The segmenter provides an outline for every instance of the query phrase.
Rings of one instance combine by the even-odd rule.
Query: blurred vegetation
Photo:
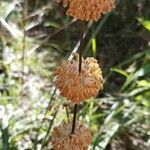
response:
[[[37,0],[28,1],[12,0],[1,0],[0,3],[0,126],[1,130],[0,135],[0,149],[7,150],[43,149],[44,150],[51,149],[51,138],[52,128],[68,118],[65,112],[69,112],[70,119],[72,116],[72,105],[67,103],[65,99],[58,96],[53,84],[53,71],[56,66],[60,64],[62,60],[70,57],[72,52],[77,51],[80,28],[79,22],[65,15],[65,9],[53,0],[45,0],[41,1]],[[150,0],[120,0],[115,11],[102,17],[102,19],[95,23],[87,23],[84,44],[84,57],[93,56],[97,58],[102,68],[105,81],[104,89],[95,100],[91,99],[81,104],[79,110],[79,119],[87,125],[91,130],[93,134],[93,143],[90,148],[94,150],[148,150],[150,147],[150,55]]]

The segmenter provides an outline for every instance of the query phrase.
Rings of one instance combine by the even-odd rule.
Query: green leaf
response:
[[[6,150],[10,149],[9,148],[9,134],[8,127],[4,129],[1,129],[2,133],[2,138],[3,148],[1,149]]]
[[[150,20],[145,20],[142,18],[137,18],[137,19],[146,29],[150,31]]]
[[[93,56],[96,57],[96,39],[94,37],[92,40],[92,48]]]
[[[129,77],[128,76],[127,72],[118,68],[111,68],[111,71],[113,71],[125,76],[125,77]]]
[[[137,82],[138,86],[143,87],[150,85],[150,82],[146,80],[141,80]]]
[[[142,102],[143,105],[147,107],[150,107],[150,101],[149,100],[145,100],[145,98]]]
[[[127,79],[123,86],[122,85],[121,91],[128,90],[126,89],[130,87],[128,86],[132,86],[130,85],[136,83],[135,81],[137,81],[139,77],[142,77],[149,74],[150,72],[150,65],[148,64],[143,66],[133,74],[130,74]]]

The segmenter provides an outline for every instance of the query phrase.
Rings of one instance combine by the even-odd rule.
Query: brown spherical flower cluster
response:
[[[91,20],[96,21],[100,18],[102,14],[105,14],[111,11],[115,8],[115,0],[57,0],[57,2],[61,2],[61,1],[63,2],[63,6],[66,7],[68,6],[67,15],[69,15],[75,18],[80,20],[84,20],[88,21]]]
[[[92,141],[92,136],[90,130],[80,123],[78,122],[76,122],[76,129],[74,133],[75,134],[71,134],[72,124],[70,123],[64,123],[59,126],[54,128],[52,136],[52,145],[54,149],[55,150],[87,150]]]
[[[81,73],[79,73],[79,61],[78,59],[71,61],[63,61],[63,63],[56,69],[55,74],[56,78],[55,82],[55,86],[59,89],[61,95],[65,97],[69,100],[75,103],[79,103],[84,100],[88,99],[88,98],[97,96],[99,92],[99,90],[103,89],[103,81],[101,68],[99,66],[97,62],[97,60],[92,57],[84,59],[82,59],[82,66]]]

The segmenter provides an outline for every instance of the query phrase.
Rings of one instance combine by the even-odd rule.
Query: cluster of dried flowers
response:
[[[97,60],[92,57],[84,59],[82,57],[82,65],[81,72],[79,72],[79,58],[78,54],[74,54],[77,56],[75,60],[69,61],[70,60],[63,61],[61,65],[56,69],[55,74],[56,79],[55,81],[55,85],[59,90],[61,95],[65,97],[72,102],[76,104],[77,104],[91,97],[94,97],[98,95],[99,91],[103,89],[103,80],[101,68],[99,66],[97,62]],[[54,150],[87,150],[92,141],[92,136],[90,130],[85,127],[85,126],[78,122],[76,122],[76,130],[71,135],[72,131],[72,125],[69,121],[69,123],[64,123],[54,128],[53,133],[52,143]],[[74,17],[75,18],[81,20],[89,21],[90,20],[96,21],[100,18],[102,14],[105,14],[111,11],[115,6],[115,0],[57,0],[57,2],[63,2],[63,6],[68,7],[67,14]]]
[[[80,75],[79,72],[79,60],[67,61],[65,61],[56,69],[55,73],[56,79],[55,83],[56,87],[60,90],[61,95],[65,97],[75,103],[79,103],[84,100],[88,99],[88,98],[97,96],[99,92],[99,90],[103,88],[103,83],[102,72],[97,62],[97,60],[92,57],[91,58],[87,58],[82,60],[82,69]]]
[[[87,21],[92,20],[96,21],[100,18],[102,14],[105,14],[111,11],[115,8],[115,0],[57,0],[57,2],[61,2],[61,1],[63,2],[63,6],[66,7],[68,6],[67,15],[69,15],[77,19],[81,20],[85,20]]]
[[[101,68],[99,66],[97,62],[97,60],[92,57],[84,59],[82,57],[82,69],[80,73],[79,72],[79,58],[78,54],[75,54],[76,58],[75,60],[69,61],[63,61],[63,63],[56,69],[55,74],[56,78],[55,82],[55,86],[60,90],[60,95],[64,96],[66,98],[74,103],[79,103],[84,100],[88,99],[88,98],[97,96],[99,92],[103,87],[103,81]],[[71,123],[64,123],[59,126],[54,128],[53,135],[52,144],[55,150],[87,150],[92,141],[92,136],[90,131],[83,125],[78,122],[76,124],[76,129],[74,133],[72,134],[71,135],[72,125]]]
[[[76,129],[74,134],[70,134],[72,129],[72,124],[70,123],[64,123],[59,126],[54,128],[53,133],[52,144],[55,150],[87,150],[92,141],[92,136],[90,131],[83,125],[78,122],[76,124]]]

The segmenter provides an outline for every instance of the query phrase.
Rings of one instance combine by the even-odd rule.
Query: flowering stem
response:
[[[84,33],[84,27],[85,25],[83,21],[80,22],[81,27],[80,36],[80,40],[79,53],[78,51],[79,55],[79,75],[81,72],[82,65],[82,61],[83,47]],[[71,134],[73,134],[75,130],[76,125],[76,121],[77,111],[78,104],[75,104],[74,107],[74,114],[73,118],[72,129]]]
[[[72,129],[71,134],[73,134],[75,130],[76,122],[77,109],[78,104],[75,104],[74,107],[74,114],[73,118]]]
[[[80,40],[79,53],[79,73],[81,73],[82,64],[82,60],[83,48],[84,32],[84,22],[82,21],[80,22],[81,26],[80,36]]]

